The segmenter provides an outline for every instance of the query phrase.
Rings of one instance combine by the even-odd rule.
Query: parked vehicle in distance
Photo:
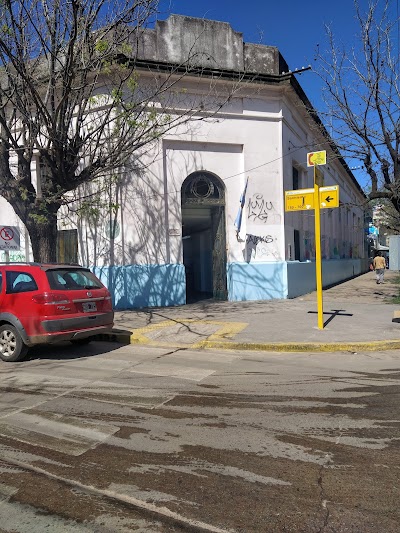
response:
[[[110,331],[113,325],[114,316],[110,292],[89,269],[76,265],[25,263],[0,263],[0,358],[4,361],[17,361],[23,359],[30,347],[39,344],[47,344],[62,341],[69,341],[80,344],[89,342],[93,336]]]

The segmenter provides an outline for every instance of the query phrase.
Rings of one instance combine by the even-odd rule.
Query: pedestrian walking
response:
[[[377,254],[374,259],[373,261],[373,265],[376,275],[376,284],[380,284],[384,282],[384,273],[386,266],[385,258],[383,257],[382,256],[381,252],[377,252]]]

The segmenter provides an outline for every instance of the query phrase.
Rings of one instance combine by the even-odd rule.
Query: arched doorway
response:
[[[186,289],[187,303],[211,297],[223,300],[227,300],[226,271],[226,243],[225,220],[225,189],[221,180],[212,173],[205,171],[199,171],[188,176],[182,185],[181,194],[182,219],[183,257],[186,275]]]

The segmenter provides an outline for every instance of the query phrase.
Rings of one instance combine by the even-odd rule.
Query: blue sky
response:
[[[326,47],[325,24],[332,25],[335,35],[348,46],[353,42],[359,29],[356,21],[352,0],[335,0],[330,2],[310,0],[248,0],[244,2],[235,2],[231,0],[161,0],[161,18],[166,19],[169,13],[173,13],[229,22],[234,30],[243,33],[243,37],[246,42],[254,42],[278,47],[291,70],[309,65],[315,65],[315,52],[318,44],[321,50]],[[322,104],[320,96],[321,88],[317,76],[310,71],[296,77],[317,110]],[[361,5],[368,6],[368,0],[359,0]]]

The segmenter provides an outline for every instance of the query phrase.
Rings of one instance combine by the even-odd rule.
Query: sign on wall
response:
[[[20,250],[20,235],[18,227],[10,226],[0,226],[0,250],[5,251],[9,251],[13,250],[16,251]]]

